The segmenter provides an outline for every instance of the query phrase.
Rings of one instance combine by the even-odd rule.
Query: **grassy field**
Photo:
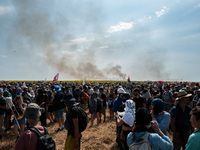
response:
[[[106,122],[102,123],[98,126],[96,126],[96,119],[92,128],[89,128],[90,124],[90,113],[88,116],[89,122],[87,128],[82,134],[81,146],[82,150],[119,150],[115,141],[116,137],[116,127],[115,122],[116,121],[107,119]],[[67,136],[67,130],[64,129],[64,130],[57,133],[54,131],[58,128],[58,124],[56,123],[55,123],[47,127],[50,135],[52,136],[56,143],[56,150],[63,150],[64,148],[65,141]],[[13,126],[11,130],[7,132],[7,134],[2,138],[0,146],[0,150],[13,150],[15,145],[16,138],[12,130],[13,130]],[[108,116],[108,112],[107,110],[107,114]]]
[[[87,109],[89,123],[85,131],[83,133],[82,131],[81,149],[84,150],[119,150],[118,146],[116,142],[116,124],[114,118],[113,120],[107,119],[109,118],[109,114],[107,110],[106,112],[107,117],[106,122],[100,123],[100,124],[98,127],[96,124],[96,119],[95,119],[93,127],[89,128],[90,124],[90,117],[91,117]],[[55,123],[47,127],[49,132],[49,133],[55,141],[56,143],[56,150],[64,150],[64,146],[67,135],[67,130],[64,129],[64,130],[57,133],[54,131],[58,128],[58,124],[56,123]],[[6,133],[9,133],[5,135],[1,141],[0,148],[0,150],[13,150],[15,145],[16,138],[14,135],[12,130],[11,130]],[[172,141],[172,135],[170,132],[169,136]]]

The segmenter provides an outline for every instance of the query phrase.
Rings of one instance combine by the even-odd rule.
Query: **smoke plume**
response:
[[[87,49],[81,50],[85,53],[81,56],[77,56],[77,50],[81,47],[79,43],[67,44],[78,38],[74,35],[72,31],[78,29],[73,26],[73,23],[77,23],[81,24],[80,27],[85,32],[89,31],[95,33],[101,33],[101,28],[102,28],[99,24],[100,20],[96,12],[100,13],[102,11],[96,5],[91,2],[89,8],[82,8],[79,4],[76,9],[76,4],[70,4],[66,5],[66,9],[72,9],[71,13],[74,13],[75,18],[70,22],[70,14],[63,14],[57,10],[55,1],[41,1],[37,0],[33,1],[29,0],[14,0],[13,2],[16,13],[15,19],[13,23],[13,27],[12,31],[9,36],[8,43],[8,48],[11,50],[16,50],[22,53],[26,57],[34,58],[39,56],[43,58],[45,63],[46,64],[40,65],[42,63],[38,57],[38,62],[36,62],[37,68],[44,66],[49,66],[45,68],[50,68],[58,71],[63,76],[67,79],[71,78],[74,79],[106,79],[108,75],[114,79],[126,79],[126,74],[122,73],[122,67],[118,65],[114,66],[108,66],[103,69],[99,69],[98,65],[96,65],[95,57],[95,52],[98,46],[102,44],[97,42],[91,41],[87,42]],[[80,13],[74,12],[78,10],[80,6]],[[82,19],[80,22],[80,18]]]

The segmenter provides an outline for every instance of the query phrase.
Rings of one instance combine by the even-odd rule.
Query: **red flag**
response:
[[[57,74],[56,75],[53,80],[54,81],[58,81],[59,73]]]
[[[130,82],[130,78],[129,75],[127,81]]]
[[[2,79],[2,83],[4,86],[4,81]]]

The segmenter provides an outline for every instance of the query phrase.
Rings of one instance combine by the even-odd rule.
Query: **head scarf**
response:
[[[123,112],[119,114],[123,116],[122,119],[123,121],[131,127],[133,126],[135,118],[135,106],[133,101],[131,100],[127,100],[125,103],[125,105],[124,112]]]

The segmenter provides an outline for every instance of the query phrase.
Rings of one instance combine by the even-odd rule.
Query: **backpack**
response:
[[[172,94],[173,93],[169,92],[169,97],[172,101]],[[166,92],[162,93],[166,96]],[[167,94],[167,96],[168,96],[168,95]]]
[[[78,111],[78,118],[79,128],[79,132],[82,132],[86,129],[88,121],[87,118],[87,114],[81,107],[75,106],[74,106]],[[73,129],[73,125],[70,124],[68,120],[68,118],[66,115],[66,121],[65,119],[64,125],[65,129],[69,130]]]
[[[43,135],[39,132],[37,128],[33,127],[30,127],[29,130],[37,134],[39,138],[38,139],[37,150],[55,150],[55,142],[49,134],[46,127],[43,126],[44,130],[45,130],[45,134]]]
[[[76,107],[78,110],[79,111],[78,116],[79,128],[79,132],[82,132],[86,129],[88,121],[87,118],[87,113],[80,107]]]
[[[97,108],[102,108],[103,106],[103,100],[102,102],[101,98],[97,97]]]
[[[97,102],[97,99],[98,95],[95,91],[91,96],[91,101],[93,101]]]
[[[148,139],[150,134],[151,133],[147,133],[145,134],[132,144],[129,146],[129,150],[154,150],[153,146],[152,145],[149,141]],[[144,139],[143,140],[143,141],[140,140]]]
[[[102,108],[103,106],[103,101],[99,98],[97,93],[96,92],[91,95],[91,100],[96,102],[97,104],[97,108]]]

